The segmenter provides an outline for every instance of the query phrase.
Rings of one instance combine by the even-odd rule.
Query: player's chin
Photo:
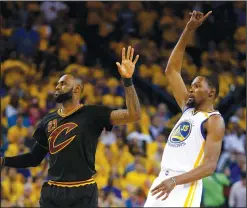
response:
[[[189,107],[194,107],[195,105],[195,99],[193,98],[189,98],[187,101],[186,105]]]
[[[56,103],[62,103],[63,101],[63,99],[61,95],[59,94],[55,94],[54,97]]]

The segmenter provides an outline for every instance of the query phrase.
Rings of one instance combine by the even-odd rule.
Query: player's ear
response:
[[[75,87],[74,92],[77,93],[82,93],[83,89],[83,87],[79,84],[78,83]]]
[[[209,94],[210,99],[211,98],[215,97],[216,89],[215,88],[211,88]]]
[[[77,93],[78,91],[78,84],[75,84],[73,87],[73,93]]]
[[[81,89],[80,88],[81,92],[82,94],[84,90],[84,85],[80,85]]]

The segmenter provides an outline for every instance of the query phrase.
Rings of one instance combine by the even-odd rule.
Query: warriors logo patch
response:
[[[185,144],[184,142],[189,136],[191,132],[192,126],[191,122],[187,121],[184,121],[180,123],[174,131],[170,137],[168,143],[171,145],[169,146],[174,146],[178,147],[179,146],[183,146]]]

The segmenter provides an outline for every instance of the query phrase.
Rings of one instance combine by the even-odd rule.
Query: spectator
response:
[[[137,164],[139,164],[143,163],[143,155],[139,153],[140,154],[136,154],[134,159],[133,163],[127,165],[127,167],[125,169],[124,175],[126,175],[130,172],[135,170]]]
[[[33,207],[37,204],[35,204],[35,200],[32,190],[33,192],[32,184],[28,183],[26,185],[25,183],[24,190],[24,195],[19,198],[17,202],[17,205],[23,207]]]
[[[117,138],[114,132],[103,131],[100,137],[101,138],[101,142],[105,145],[110,145],[117,142],[116,141]]]
[[[147,152],[148,158],[151,158],[159,164],[160,164],[162,155],[163,155],[163,151],[167,140],[167,135],[166,137],[165,132],[161,132],[163,133],[158,134],[154,141],[150,143],[148,143],[147,148]]]
[[[221,208],[225,207],[225,204],[224,187],[226,187],[230,185],[230,182],[227,176],[223,173],[215,173],[211,176],[209,176],[203,179],[203,201],[203,205],[206,207],[216,207]]]
[[[10,127],[16,124],[17,117],[19,106],[19,96],[17,94],[13,94],[10,98],[10,102],[9,103],[6,107],[5,112],[6,117],[8,121],[8,126]]]
[[[138,150],[136,151],[141,150],[144,154],[146,151],[146,143],[148,143],[152,142],[152,139],[150,135],[142,133],[140,125],[137,122],[135,125],[135,131],[131,132],[127,137],[128,143],[132,146],[132,150],[135,151],[134,149],[137,148]]]
[[[149,126],[149,131],[153,141],[154,139],[155,141],[155,139],[162,131],[164,127],[164,122],[163,124],[162,120],[160,116],[155,116],[152,118],[152,122],[150,128]]]
[[[241,175],[241,180],[234,183],[232,187],[231,187],[229,199],[229,206],[230,208],[237,207],[246,207],[246,172],[242,172]]]
[[[39,46],[40,36],[34,29],[33,31],[32,27],[34,22],[34,18],[30,16],[29,17],[27,21],[24,25],[24,27],[17,29],[13,34],[11,38],[11,40],[15,45],[16,50],[18,54],[23,54],[28,57],[32,57],[36,55]]]
[[[23,126],[23,116],[19,114],[17,117],[17,121],[16,125],[15,125],[10,128],[9,128],[7,136],[9,141],[9,143],[18,143],[19,138],[24,137],[26,137],[28,132],[27,128]]]
[[[131,197],[127,200],[126,201],[126,207],[130,208],[135,207],[142,207],[144,204],[146,198],[145,194],[141,188],[137,188],[134,192],[133,196],[132,194]]]
[[[244,144],[246,139],[246,136],[240,128],[238,122],[239,119],[235,120],[233,116],[229,124],[230,129],[226,134],[223,140],[224,142],[224,151],[221,156],[219,160],[218,165],[217,171],[222,171],[227,161],[229,160],[232,153],[239,153],[244,154],[245,152]]]
[[[240,180],[241,176],[241,172],[243,167],[242,168],[242,163],[241,159],[240,154],[234,153],[236,154],[231,154],[230,160],[228,161],[227,166],[228,168],[229,166],[230,172],[230,180],[232,184]]]
[[[31,102],[28,109],[28,113],[31,124],[33,125],[37,124],[35,123],[40,120],[43,113],[39,106],[38,99],[39,98],[33,98],[31,101]]]
[[[31,126],[27,129],[27,134],[24,139],[24,145],[30,149],[31,151],[31,149],[35,143],[35,141],[32,136],[33,136],[34,128],[35,127]]]
[[[63,33],[61,36],[61,44],[60,55],[64,54],[64,56],[68,56],[73,61],[75,61],[76,57],[76,54],[80,51],[85,51],[86,46],[83,38],[80,34],[75,32],[75,27],[73,23],[69,23],[67,28],[67,32]],[[67,57],[66,58],[67,60]]]
[[[119,15],[119,19],[122,23],[122,27],[121,28],[122,32],[127,33],[125,32],[129,33],[133,33],[136,32],[135,23],[135,15],[133,11],[129,8],[129,3],[127,2],[123,2],[125,3],[121,3],[123,4],[123,8],[120,10]]]
[[[46,100],[46,104],[45,109],[47,113],[52,110],[55,109],[56,105],[56,103],[54,99],[54,95],[53,92],[48,92]]]
[[[59,15],[59,13],[66,14],[64,13],[68,12],[68,6],[64,3],[62,2],[46,1],[41,4],[40,9],[43,13],[46,21],[49,23],[51,23],[55,21]]]
[[[114,193],[115,197],[122,199],[121,190],[114,186],[114,180],[111,176],[108,180],[108,184],[103,188],[103,191],[107,193],[107,192],[111,192]]]
[[[8,146],[7,132],[7,128],[1,123],[1,127],[2,133],[1,132],[2,139],[0,145],[1,143],[0,148],[0,152],[1,156],[3,156],[3,152],[5,152],[7,150]]]
[[[102,202],[98,205],[101,207],[111,207],[115,206],[118,207],[122,207],[124,206],[124,202],[120,199],[116,197],[115,196],[113,192],[103,192],[104,196],[103,194],[103,199],[99,201],[101,201]]]
[[[41,15],[39,15],[36,19],[35,23],[34,24],[33,29],[39,33],[40,37],[39,50],[42,51],[47,51],[49,47],[49,40],[52,34],[52,30],[51,26],[45,23],[44,21],[44,17]]]
[[[21,175],[17,173],[16,169],[10,168],[9,168],[7,172],[6,177],[1,180],[1,184],[6,197],[7,197],[10,202],[15,203],[19,197],[23,194],[24,185],[22,181],[20,180],[22,179]]]
[[[167,106],[165,103],[161,103],[158,105],[157,114],[156,112],[157,116],[161,117],[162,120],[167,121],[170,117]]]
[[[54,111],[58,107],[53,98],[54,84],[61,73],[70,73],[81,78],[85,84],[82,99],[83,104],[103,104],[117,108],[124,106],[124,88],[120,81],[107,72],[116,71],[115,58],[121,58],[121,48],[129,45],[133,46],[141,58],[140,66],[137,66],[135,75],[140,94],[140,101],[144,101],[142,105],[142,120],[137,124],[116,127],[110,134],[103,135],[98,144],[98,149],[96,153],[96,171],[95,180],[99,188],[99,207],[129,207],[142,206],[154,178],[160,173],[160,162],[166,142],[171,130],[182,114],[173,115],[171,111],[174,105],[167,102],[161,103],[163,95],[158,96],[149,89],[157,90],[161,87],[161,92],[172,93],[172,89],[167,87],[165,70],[172,47],[185,23],[183,18],[189,18],[190,7],[195,5],[188,3],[168,3],[156,2],[151,4],[144,2],[89,2],[85,4],[81,2],[76,3],[50,2],[41,3],[31,2],[1,2],[3,19],[0,42],[4,44],[0,51],[3,55],[3,63],[1,68],[3,85],[0,91],[3,134],[4,143],[1,150],[6,156],[19,154],[28,150],[33,144],[32,133],[44,112]],[[230,189],[228,185],[239,181],[241,177],[241,171],[246,171],[246,107],[236,109],[241,103],[242,98],[236,89],[244,87],[244,75],[246,64],[246,29],[244,25],[246,15],[244,11],[245,2],[223,3],[201,2],[195,6],[204,12],[213,9],[214,13],[200,30],[194,34],[184,60],[182,74],[188,88],[191,78],[198,75],[212,75],[212,68],[217,73],[220,84],[220,95],[216,102],[226,119],[232,116],[228,124],[218,170],[213,176],[205,179],[204,206],[226,206]],[[43,181],[47,180],[46,175],[48,168],[48,157],[37,167],[29,169],[19,169],[15,174],[6,167],[2,169],[1,179],[2,195],[1,205],[5,207],[28,206],[37,207]],[[17,41],[16,47],[22,44],[39,53],[31,58],[13,51],[14,34]],[[19,137],[19,130],[11,131],[19,122],[17,118],[20,112],[23,116],[23,128],[29,127],[26,137]],[[33,19],[35,16],[35,22],[30,30],[23,28],[26,37],[25,41],[21,40],[16,33],[22,25]],[[9,140],[7,136],[8,132],[17,135],[17,143],[8,145]],[[40,40],[36,47],[33,35],[33,30],[39,34]],[[214,25],[220,26],[220,33],[207,32],[215,29]],[[227,96],[226,104],[222,109],[221,102]],[[80,35],[75,28],[75,24],[79,25]],[[26,47],[17,49],[26,52]],[[196,40],[201,47],[195,47]],[[232,95],[236,98],[229,102]],[[160,132],[159,128],[164,128],[164,132]],[[81,35],[85,36],[86,45]],[[169,100],[173,103],[167,95],[165,100]],[[228,16],[232,17],[230,22]]]

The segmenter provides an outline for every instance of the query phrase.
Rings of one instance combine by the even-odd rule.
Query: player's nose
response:
[[[54,89],[59,90],[61,89],[61,86],[59,84],[55,86],[57,87]]]

